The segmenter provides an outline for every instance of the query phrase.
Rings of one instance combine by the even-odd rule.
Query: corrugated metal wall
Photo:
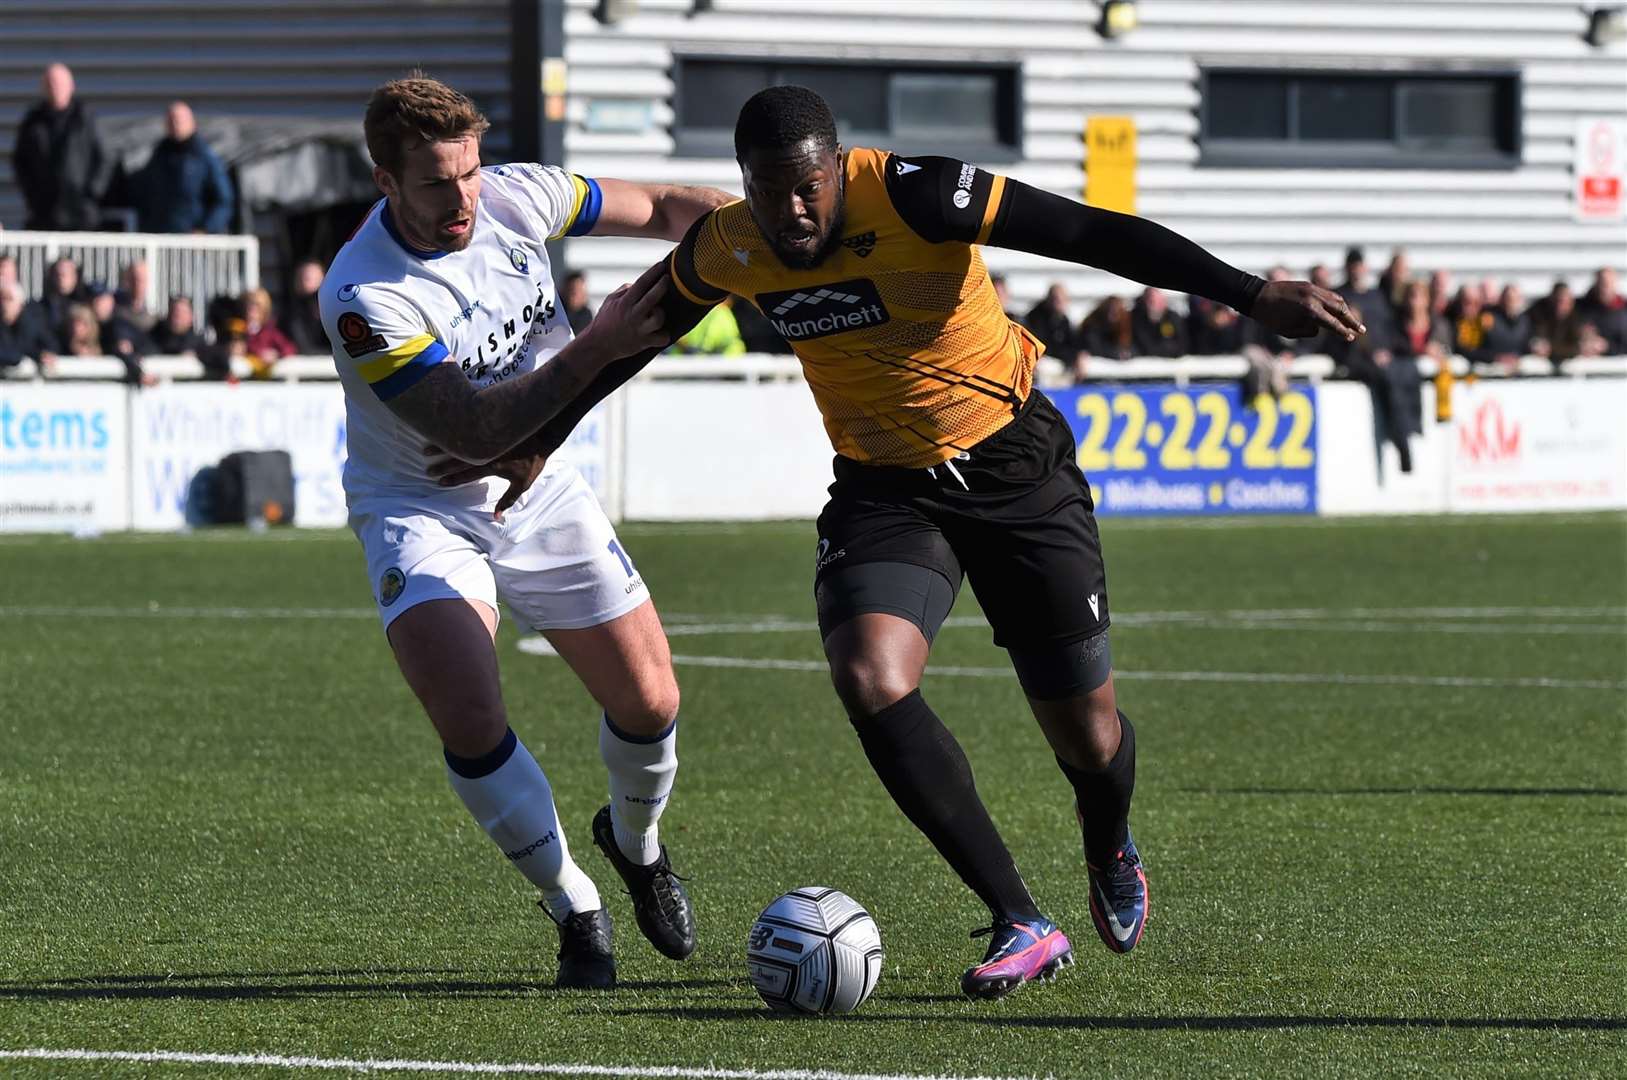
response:
[[[363,105],[371,88],[418,65],[474,96],[495,122],[490,145],[499,152],[506,146],[509,65],[508,2],[499,0],[0,0],[0,223],[19,228],[24,212],[11,175],[10,153],[22,114],[38,99],[41,70],[51,61],[65,62],[74,70],[79,95],[101,120],[161,115],[170,100],[185,99],[199,117],[222,114],[352,120],[360,132]]]
[[[1461,277],[1517,278],[1531,294],[1562,274],[1580,285],[1599,264],[1627,267],[1627,227],[1576,224],[1570,204],[1572,141],[1578,116],[1627,116],[1627,49],[1620,42],[1599,50],[1583,41],[1588,16],[1574,0],[1139,0],[1140,28],[1114,42],[1094,30],[1100,6],[1092,0],[718,0],[694,15],[692,0],[637,0],[635,13],[607,27],[592,16],[593,0],[568,0],[567,35],[572,121],[566,141],[569,166],[584,173],[676,182],[705,182],[738,191],[738,173],[731,159],[672,159],[670,62],[674,52],[853,58],[1021,61],[1024,77],[1024,161],[1002,171],[1077,198],[1082,193],[1084,122],[1089,115],[1131,115],[1139,126],[1139,211],[1184,232],[1240,265],[1259,270],[1281,260],[1301,274],[1314,261],[1337,265],[1347,244],[1364,244],[1376,272],[1396,244],[1408,248],[1415,268],[1447,267]],[[1497,62],[1519,66],[1524,73],[1524,163],[1515,170],[1249,169],[1198,166],[1199,63],[1371,65],[1398,62]],[[1065,280],[1079,302],[1129,287],[1108,275],[991,249],[988,264],[1009,274],[1018,301],[1031,303],[1052,280]],[[569,255],[601,293],[659,256],[661,245],[574,241]],[[583,129],[587,111],[612,101],[649,103],[653,124],[644,134],[600,134]]]

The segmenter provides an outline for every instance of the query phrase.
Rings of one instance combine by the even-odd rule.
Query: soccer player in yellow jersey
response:
[[[1135,734],[1116,702],[1108,638],[1109,604],[1092,500],[1068,424],[1032,382],[1042,345],[1003,313],[978,248],[985,243],[1100,267],[1149,285],[1207,296],[1230,305],[1284,336],[1305,337],[1327,328],[1351,341],[1363,328],[1338,295],[1303,282],[1263,282],[1150,221],[1087,207],[958,161],[838,146],[833,115],[816,93],[780,85],[760,92],[742,107],[734,137],[747,197],[699,218],[670,258],[646,274],[633,290],[666,288],[667,331],[676,338],[729,293],[757,306],[798,354],[836,452],[830,499],[819,519],[814,583],[819,622],[833,681],[870,762],[896,803],[992,912],[988,954],[962,976],[962,990],[975,998],[999,998],[1030,979],[1048,977],[1072,959],[1068,939],[1037,907],[977,793],[967,758],[918,690],[929,648],[967,577],[1072,790],[1082,834],[1093,922],[1109,950],[1128,953],[1141,937],[1147,911],[1147,881],[1127,824],[1135,769]],[[652,351],[609,366],[530,449],[547,453],[591,406],[650,359]]]

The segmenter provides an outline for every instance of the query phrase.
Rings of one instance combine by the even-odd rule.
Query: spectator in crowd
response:
[[[155,146],[150,160],[132,180],[132,193],[141,231],[171,233],[225,233],[230,227],[234,203],[233,187],[220,160],[197,133],[196,119],[186,102],[172,102],[166,116],[166,137]]]
[[[1202,297],[1188,296],[1189,310],[1188,323],[1191,342],[1191,352],[1196,355],[1230,355],[1240,353],[1244,343],[1242,321],[1236,312],[1228,306]]]
[[[990,280],[999,303],[1009,321],[1020,324],[1022,320],[1012,310],[1008,279],[1002,274],[990,274]]]
[[[1433,310],[1432,284],[1419,279],[1409,282],[1404,292],[1395,341],[1395,354],[1415,360],[1428,356],[1439,362],[1445,359],[1449,352],[1452,334],[1451,328],[1446,318]]]
[[[1307,279],[1313,284],[1321,288],[1332,290],[1334,286],[1331,270],[1324,264],[1316,264],[1309,269]]]
[[[1137,355],[1132,314],[1124,299],[1117,296],[1108,296],[1080,323],[1077,339],[1085,355],[1116,360],[1125,360]],[[1084,374],[1083,364],[1076,362],[1076,376],[1082,378]]]
[[[771,322],[758,311],[754,305],[748,303],[740,305],[733,311],[743,340],[749,353],[781,355],[790,355],[792,351],[788,343],[773,326]]]
[[[322,325],[319,308],[320,290],[325,274],[321,264],[313,260],[305,260],[295,267],[289,309],[284,321],[287,334],[301,355],[327,355],[332,349]]]
[[[156,355],[190,355],[197,356],[204,345],[204,339],[196,329],[195,314],[191,300],[182,294],[170,297],[165,318],[155,325],[151,335]]]
[[[1457,314],[1450,320],[1452,329],[1451,352],[1464,357],[1474,366],[1489,364],[1493,358],[1486,345],[1493,320],[1492,313],[1485,309],[1479,286],[1471,283],[1461,287],[1453,300],[1452,308]]]
[[[1412,462],[1409,438],[1417,424],[1418,370],[1411,358],[1396,359],[1397,327],[1389,300],[1373,283],[1362,248],[1352,247],[1345,256],[1345,282],[1336,290],[1360,316],[1368,331],[1353,343],[1325,335],[1318,341],[1346,376],[1368,386],[1373,405],[1377,438],[1395,445],[1403,473],[1412,472]]]
[[[1573,291],[1564,280],[1555,283],[1549,294],[1531,306],[1532,353],[1549,358],[1557,375],[1564,362],[1580,355],[1601,355],[1604,344],[1588,323],[1583,322]]]
[[[1410,282],[1410,269],[1408,257],[1404,249],[1396,248],[1386,269],[1379,278],[1378,289],[1390,305],[1392,311],[1399,313],[1403,306],[1405,293]]]
[[[246,350],[250,361],[255,367],[256,377],[268,377],[272,365],[280,358],[299,354],[298,347],[276,323],[269,293],[263,287],[247,291],[242,298],[245,324]]]
[[[727,297],[709,310],[699,323],[674,343],[678,352],[691,354],[732,357],[746,354],[747,348],[732,310],[733,297]]]
[[[99,326],[98,345],[101,354],[118,358],[124,363],[127,383],[138,385],[153,381],[142,372],[141,358],[152,351],[151,343],[139,327],[119,314],[115,293],[101,284],[90,287],[90,306]]]
[[[584,274],[580,271],[572,271],[563,278],[560,284],[560,299],[573,334],[580,334],[592,320],[594,313],[589,304],[588,292]]]
[[[47,67],[42,78],[42,99],[25,114],[18,129],[12,156],[13,169],[26,206],[25,229],[52,231],[95,229],[98,223],[97,190],[104,162],[104,152],[87,109],[75,96],[74,78],[68,66],[55,62]]]
[[[1136,354],[1143,356],[1173,358],[1186,355],[1188,351],[1188,338],[1184,321],[1169,309],[1167,297],[1161,290],[1149,287],[1139,297],[1131,313],[1132,338]]]
[[[40,300],[53,331],[60,340],[66,341],[69,310],[74,304],[86,304],[90,299],[88,289],[81,280],[78,266],[71,258],[61,257],[54,261],[47,270],[45,285]]]
[[[1605,353],[1609,355],[1627,354],[1627,301],[1617,289],[1617,273],[1612,267],[1603,267],[1597,273],[1593,284],[1579,305],[1582,322],[1592,326],[1595,332],[1603,341]]]
[[[0,282],[0,368],[17,365],[24,357],[40,362],[41,367],[50,367],[60,346],[42,305],[37,302],[27,303],[21,288],[17,283]]]
[[[1029,310],[1021,323],[1046,347],[1046,352],[1071,369],[1078,357],[1079,342],[1068,313],[1069,299],[1065,287],[1058,283],[1050,286],[1044,297]]]
[[[14,256],[7,254],[0,254],[0,288],[10,285],[21,288],[16,260]]]
[[[1450,321],[1454,316],[1452,305],[1452,276],[1447,270],[1436,270],[1431,275],[1429,283],[1429,308],[1435,315],[1446,318]]]
[[[115,295],[117,314],[126,322],[136,327],[145,334],[149,333],[157,321],[156,317],[148,311],[148,295],[150,287],[150,269],[144,260],[137,260],[127,265],[121,272],[119,288]]]
[[[1516,370],[1520,358],[1530,354],[1533,336],[1531,319],[1526,311],[1522,293],[1516,285],[1510,284],[1502,290],[1497,307],[1493,309],[1491,323],[1487,332],[1485,345],[1493,363],[1511,373]]]
[[[105,355],[101,343],[101,328],[90,303],[76,302],[69,306],[66,316],[65,332],[63,336],[63,355],[75,357],[96,357]]]
[[[246,307],[243,299],[230,296],[220,296],[211,300],[207,312],[207,318],[212,334],[212,340],[196,351],[204,370],[204,379],[235,382],[234,361],[248,361]]]
[[[1254,320],[1243,322],[1243,335],[1242,354],[1250,366],[1243,379],[1242,394],[1245,403],[1250,403],[1263,393],[1279,398],[1287,389],[1293,361],[1300,353],[1301,345],[1296,341],[1278,336]],[[1290,280],[1292,276],[1286,268],[1278,266],[1267,272],[1267,281],[1274,282]]]

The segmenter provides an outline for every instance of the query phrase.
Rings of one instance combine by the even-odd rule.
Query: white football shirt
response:
[[[348,502],[384,495],[423,497],[449,494],[427,476],[423,437],[397,418],[385,403],[440,363],[456,363],[477,389],[529,372],[556,354],[573,337],[564,310],[558,305],[545,243],[551,239],[588,233],[598,218],[602,198],[598,183],[550,166],[520,163],[484,167],[471,241],[461,252],[421,252],[406,245],[391,221],[387,200],[381,200],[335,257],[322,285],[320,309],[346,399],[348,461],[342,478]],[[491,502],[506,483],[481,480]],[[457,502],[467,506],[478,485],[458,490]]]

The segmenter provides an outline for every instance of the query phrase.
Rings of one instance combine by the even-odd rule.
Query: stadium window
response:
[[[1518,71],[1428,72],[1374,72],[1207,68],[1200,73],[1200,165],[1223,167],[1516,168],[1521,158],[1521,83]]]
[[[733,127],[740,107],[751,94],[768,85],[805,85],[819,92],[832,108],[843,144],[871,145],[908,154],[946,154],[980,162],[1011,162],[1021,157],[1021,73],[1016,64],[892,64],[804,59],[758,59],[681,56],[674,59],[676,153],[681,156],[733,156]]]

